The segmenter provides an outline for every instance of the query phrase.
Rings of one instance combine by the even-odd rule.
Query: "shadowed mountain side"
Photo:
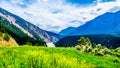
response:
[[[97,44],[101,44],[107,47],[111,48],[115,48],[120,46],[120,36],[114,35],[82,35],[80,36],[71,36],[65,37],[60,40],[55,44],[57,48],[58,47],[71,47],[77,45],[78,41],[80,38],[81,37],[88,37],[91,41],[93,43]]]

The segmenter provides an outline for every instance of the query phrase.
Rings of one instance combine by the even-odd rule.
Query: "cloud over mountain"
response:
[[[111,12],[114,12],[120,10],[120,1],[118,0],[84,0],[86,1],[80,0],[0,0],[0,7],[1,7],[11,12],[20,16],[36,25],[43,29],[50,31],[57,32],[58,32],[63,29],[71,26],[75,26],[73,27],[79,26],[85,23],[85,22],[90,20],[98,16],[103,14],[104,13],[113,11]]]

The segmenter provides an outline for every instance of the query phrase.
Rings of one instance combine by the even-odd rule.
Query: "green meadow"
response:
[[[0,47],[0,68],[120,68],[120,58],[117,57],[113,55],[97,56],[87,53],[81,52],[80,51],[75,49],[76,48],[53,48],[41,47],[33,46],[35,47],[31,46],[20,46],[16,47]],[[117,59],[117,63],[116,61]]]

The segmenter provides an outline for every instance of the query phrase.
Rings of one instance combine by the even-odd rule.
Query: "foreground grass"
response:
[[[117,57],[113,56],[108,55],[100,57],[101,56],[94,56],[90,54],[80,52],[74,49],[70,48],[51,48],[39,47],[26,46],[22,47],[1,47],[0,50],[0,68],[120,68],[120,58],[117,58],[117,62],[115,62],[115,58]]]

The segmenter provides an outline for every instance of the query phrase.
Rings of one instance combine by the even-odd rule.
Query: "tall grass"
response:
[[[82,53],[74,49],[70,48],[52,48],[38,47],[27,46],[23,47],[4,47],[0,48],[0,68],[92,68],[99,67],[104,68],[102,67],[116,68],[120,68],[119,63],[120,65],[120,62],[116,62],[116,63],[113,62],[113,58],[116,58],[113,56],[103,56],[105,57],[94,56],[86,53]],[[120,59],[117,60],[120,61]]]

